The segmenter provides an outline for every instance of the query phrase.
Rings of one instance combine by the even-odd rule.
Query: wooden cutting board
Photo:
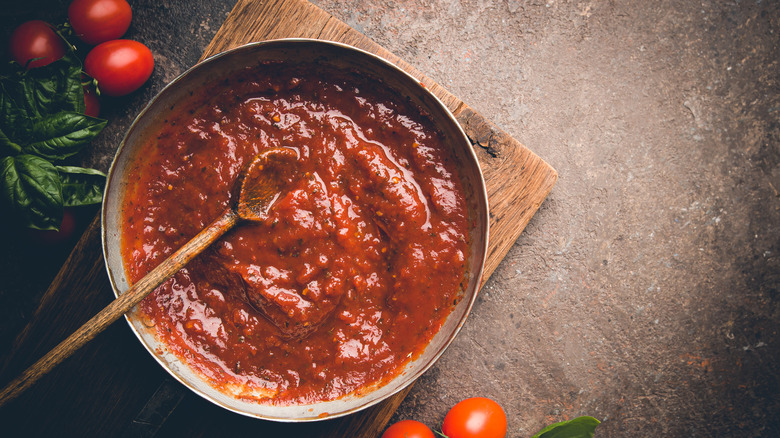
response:
[[[241,435],[255,431],[265,435],[344,437],[375,437],[380,434],[410,389],[404,391],[376,406],[340,419],[302,425],[273,423],[245,418],[225,411],[191,395],[179,404],[180,397],[161,398],[175,404],[171,407],[151,407],[147,402],[154,391],[166,388],[166,375],[148,358],[123,324],[117,324],[34,386],[1,414],[19,427],[48,430],[39,418],[54,410],[67,420],[60,424],[52,423],[51,428],[81,427],[81,435],[105,436],[134,431],[126,425],[150,412],[149,420],[162,425],[160,435],[188,436]],[[549,193],[557,179],[556,171],[536,155],[415,68],[324,11],[304,0],[240,0],[203,54],[202,59],[249,42],[280,38],[303,37],[342,42],[382,56],[416,77],[451,110],[472,141],[485,177],[490,207],[490,240],[483,282],[491,275]],[[32,320],[16,340],[8,361],[1,369],[6,380],[32,362],[108,303],[112,295],[102,258],[99,222],[96,218],[86,232],[44,296]],[[29,415],[30,410],[37,410],[40,415]],[[75,309],[63,313],[62,308]]]

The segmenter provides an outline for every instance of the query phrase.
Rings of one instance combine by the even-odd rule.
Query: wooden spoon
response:
[[[16,397],[63,360],[80,348],[124,314],[130,310],[157,287],[173,275],[220,237],[237,224],[239,220],[262,221],[268,217],[268,213],[281,194],[283,181],[276,173],[267,169],[278,164],[293,162],[298,159],[298,151],[290,148],[272,148],[263,151],[255,157],[239,176],[234,189],[238,191],[231,206],[217,219],[140,280],[19,376],[0,392],[0,407]]]

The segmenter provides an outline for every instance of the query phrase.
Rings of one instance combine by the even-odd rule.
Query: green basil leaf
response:
[[[0,128],[15,144],[27,144],[34,133],[34,121],[64,111],[83,113],[85,109],[83,86],[81,84],[81,63],[73,53],[69,53],[59,60],[44,66],[27,71],[14,62],[6,64],[0,77]]]
[[[3,77],[4,93],[13,101],[15,106],[28,118],[34,119],[43,117],[63,111],[84,112],[85,106],[81,81],[81,63],[73,53],[68,53],[64,57],[45,66],[24,71],[18,69]]]
[[[2,78],[2,92],[7,106],[11,106],[14,111],[9,116],[19,119],[33,119],[39,116],[34,104],[33,97],[30,92],[29,76],[23,71]],[[16,120],[10,119],[6,123],[16,123]]]
[[[16,115],[15,112],[15,104],[9,93],[6,90],[6,86],[7,78],[0,78],[0,128],[8,126],[12,124]]]
[[[2,128],[0,128],[0,156],[15,155],[21,152],[21,146],[20,146],[14,142],[3,132]]]
[[[102,202],[103,193],[103,189],[105,185],[106,178],[105,174],[95,169],[67,166],[56,166],[61,178],[63,203],[65,207],[88,205]]]
[[[26,72],[22,81],[25,96],[32,116],[41,117],[63,111],[70,111],[83,113],[85,108],[83,87],[81,83],[81,63],[73,53],[68,53],[62,58],[43,67],[32,69]]]
[[[600,421],[590,416],[581,416],[574,419],[553,424],[546,427],[535,434],[532,438],[592,438],[596,427],[600,424]]]
[[[0,198],[10,211],[27,227],[45,230],[57,230],[62,220],[63,210],[60,177],[55,167],[43,158],[31,155],[18,155],[3,158],[0,162]]]
[[[9,139],[15,139],[14,143],[19,143],[18,139],[29,135],[32,126],[31,119],[15,100],[13,94],[18,85],[8,78],[0,78],[0,128]]]
[[[83,75],[83,70],[81,62],[77,56],[73,52],[69,52],[63,59],[67,62],[67,69],[65,70],[64,84],[63,88],[64,92],[64,99],[67,103],[66,110],[71,110],[80,113],[84,113],[86,108],[84,96]]]
[[[23,152],[40,156],[52,160],[60,160],[75,154],[98,134],[106,124],[106,120],[94,118],[75,112],[60,112],[35,121],[33,125],[31,142],[22,146]]]

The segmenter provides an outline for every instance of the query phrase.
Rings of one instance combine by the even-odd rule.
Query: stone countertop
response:
[[[635,2],[598,0],[456,1],[356,1],[318,0],[313,2],[418,68],[546,160],[559,172],[559,183],[484,288],[462,332],[439,361],[415,386],[393,419],[417,419],[437,429],[450,406],[469,396],[488,396],[499,402],[508,414],[511,437],[529,436],[546,424],[588,414],[603,420],[595,436],[780,436],[780,339],[777,332],[780,319],[780,65],[780,3],[767,1]],[[102,115],[110,122],[79,162],[106,170],[127,127],[146,103],[167,83],[195,63],[232,8],[234,0],[202,1],[130,0],[135,16],[127,37],[149,45],[157,63],[149,84],[129,97],[105,101]],[[42,253],[12,231],[4,230],[5,245],[0,256],[1,352],[6,351],[70,249],[66,246]],[[32,0],[2,11],[4,38],[15,24],[33,17],[62,22],[68,2]]]

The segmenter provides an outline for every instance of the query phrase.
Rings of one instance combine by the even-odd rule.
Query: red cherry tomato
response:
[[[122,37],[129,28],[132,17],[132,11],[126,0],[73,0],[68,9],[68,17],[75,34],[84,42],[91,45],[95,45]]]
[[[435,438],[433,432],[423,423],[413,420],[403,420],[394,424],[390,427],[382,434],[381,438]]]
[[[84,89],[85,111],[85,115],[93,117],[98,117],[100,113],[100,103],[99,98],[96,94],[91,87],[85,87]]]
[[[63,57],[66,50],[65,42],[56,34],[51,25],[41,20],[33,20],[24,23],[17,27],[11,35],[9,47],[12,58],[20,64],[29,68],[34,68],[46,65]],[[31,62],[27,64],[28,60],[37,58],[42,58]]]
[[[151,51],[144,44],[130,40],[112,40],[100,44],[92,49],[85,58],[84,67],[86,73],[97,80],[98,86],[101,93],[111,96],[122,96],[130,93],[141,87],[150,77],[154,67],[154,60]]]
[[[450,438],[505,438],[507,430],[507,421],[505,413],[499,404],[490,399],[482,397],[475,397],[463,400],[451,408],[445,417],[442,427],[442,432]]]
[[[68,241],[73,237],[77,223],[76,214],[73,208],[65,208],[63,212],[63,218],[58,230],[44,230],[26,229],[32,241],[39,245],[46,246],[55,246]]]

